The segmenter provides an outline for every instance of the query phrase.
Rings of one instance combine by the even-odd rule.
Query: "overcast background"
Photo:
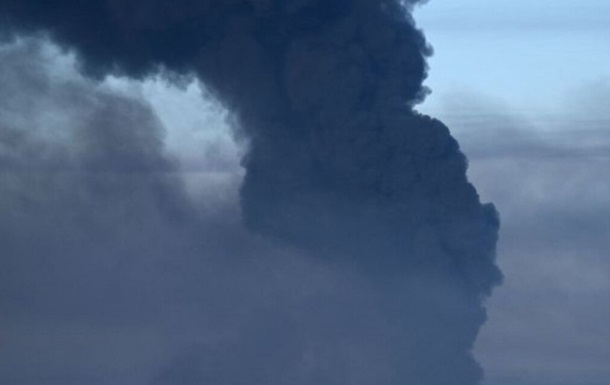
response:
[[[485,200],[494,202],[503,216],[498,259],[507,279],[488,302],[489,318],[476,345],[476,354],[486,371],[486,385],[603,385],[610,383],[610,240],[610,42],[610,4],[605,0],[493,0],[434,0],[415,13],[435,51],[427,84],[434,92],[419,109],[446,122],[471,160],[469,175]],[[144,98],[154,109],[159,119],[149,124],[168,129],[164,139],[169,153],[177,160],[188,193],[206,204],[202,211],[235,206],[235,190],[240,178],[239,149],[229,136],[227,113],[194,83],[178,88],[156,79],[141,83],[109,78],[101,88],[75,76],[71,59],[48,45],[39,53],[13,55],[3,48],[4,90],[9,93],[10,77],[31,86],[26,102],[39,100],[38,108],[51,113],[60,109],[69,110],[74,102],[74,88],[96,93],[84,105],[112,104],[117,92],[130,98]],[[42,373],[72,373],[74,383],[99,372],[114,371],[125,378],[141,379],[152,363],[163,362],[176,341],[190,339],[188,320],[183,323],[180,336],[167,337],[163,324],[130,329],[128,321],[112,330],[65,330],[46,319],[44,327],[24,310],[2,317],[3,338],[8,346],[22,346],[22,351],[0,350],[0,378],[10,381],[13,372],[28,372],[27,368],[10,367],[23,355],[31,354],[44,339],[49,350],[38,350],[32,359]],[[57,95],[35,88],[42,83],[30,75],[43,71],[56,85],[69,78],[72,85]],[[84,354],[71,368],[62,367],[62,357],[51,348],[56,341]],[[123,351],[124,356],[140,356],[141,367],[122,367],[121,356],[107,359],[117,346],[129,346],[132,351]],[[40,57],[47,63],[16,77],[15,71],[25,64],[17,59]],[[22,101],[5,120],[18,126],[18,119],[28,115]],[[122,345],[115,339],[119,329],[130,343]],[[79,122],[80,116],[67,114],[62,119]],[[88,367],[97,360],[105,362],[106,367]],[[100,348],[96,353],[85,349],[92,343]],[[32,384],[45,383],[34,376],[30,380]],[[125,225],[133,232],[140,224]],[[48,362],[48,356],[54,356],[58,362]],[[206,217],[220,218],[213,213]]]

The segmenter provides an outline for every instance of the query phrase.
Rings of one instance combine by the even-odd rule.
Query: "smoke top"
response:
[[[16,216],[1,224],[9,268],[47,264],[48,252],[65,260],[55,264],[74,268],[72,286],[92,289],[87,295],[62,302],[82,305],[77,312],[98,319],[109,313],[91,305],[92,298],[111,298],[100,302],[114,308],[124,302],[126,314],[154,316],[184,301],[198,308],[190,315],[209,338],[177,356],[153,379],[153,384],[479,384],[483,374],[470,353],[485,316],[483,301],[502,279],[494,260],[499,220],[492,204],[481,205],[476,191],[466,178],[467,161],[444,124],[413,109],[425,97],[426,57],[432,52],[410,15],[417,1],[365,0],[203,0],[155,1],[1,0],[0,14],[5,36],[41,35],[76,53],[84,73],[96,79],[112,73],[142,79],[162,71],[196,75],[237,118],[235,134],[246,139],[249,147],[242,161],[246,173],[240,190],[241,214],[249,235],[237,225],[201,215],[172,175],[176,167],[163,153],[162,131],[150,110],[139,102],[77,87],[50,83],[28,65],[25,84],[56,89],[85,120],[70,138],[71,150],[38,151],[49,144],[37,143],[32,132],[1,125],[1,139],[13,148],[0,165],[16,181],[1,200]],[[117,278],[132,270],[121,263],[130,255],[153,268],[145,274],[124,279],[132,286],[111,293],[97,292],[96,274]],[[59,293],[36,293],[33,311],[62,297]],[[23,231],[45,235],[35,246],[23,238]],[[165,288],[169,279],[155,270],[170,265],[172,289]],[[37,279],[52,284],[55,272],[42,272]],[[27,204],[24,195],[52,191]],[[16,309],[24,307],[23,301],[12,300]],[[133,310],[134,303],[143,303],[141,310]],[[37,172],[19,173],[28,166]],[[25,255],[32,265],[20,264]]]

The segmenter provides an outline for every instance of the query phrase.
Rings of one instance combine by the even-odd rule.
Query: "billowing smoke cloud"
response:
[[[415,28],[410,11],[417,1],[367,0],[228,0],[224,1],[62,0],[44,1],[4,0],[0,2],[0,18],[7,34],[45,34],[64,47],[76,50],[84,72],[97,78],[110,73],[142,78],[163,68],[180,73],[195,73],[238,118],[237,133],[248,139],[248,151],[243,160],[246,173],[241,189],[241,211],[248,230],[309,259],[299,281],[275,288],[289,292],[265,296],[233,337],[178,357],[173,365],[156,379],[157,384],[196,383],[223,384],[477,384],[482,374],[470,352],[485,315],[482,302],[502,277],[493,260],[499,220],[492,205],[482,205],[474,188],[466,178],[467,161],[443,123],[418,113],[412,108],[425,97],[426,57],[431,52],[421,32]],[[87,173],[115,167],[136,174],[169,166],[158,155],[157,136],[141,137],[136,124],[147,116],[130,114],[134,122],[102,136],[96,131],[87,136],[87,149],[77,163]],[[179,194],[155,177],[142,186],[147,202],[160,209],[174,232],[185,235],[191,248],[206,248],[195,240],[200,219],[193,219]],[[271,258],[288,277],[297,277],[293,258]],[[104,193],[106,199],[117,199],[113,192],[126,188],[122,180]],[[142,205],[141,199],[122,202],[129,207]],[[103,163],[95,156],[103,149]]]

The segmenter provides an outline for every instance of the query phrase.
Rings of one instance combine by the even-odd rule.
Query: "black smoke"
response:
[[[467,161],[444,124],[413,109],[425,97],[426,57],[432,52],[410,15],[416,1],[368,0],[227,0],[223,1],[63,0],[4,0],[0,2],[0,19],[9,40],[21,35],[45,36],[77,54],[84,73],[100,80],[108,73],[140,78],[163,71],[197,75],[238,118],[236,133],[248,139],[248,150],[242,162],[246,172],[241,189],[241,206],[244,224],[250,231],[308,258],[316,267],[331,271],[334,278],[313,293],[294,283],[274,289],[289,292],[269,294],[274,301],[262,300],[233,339],[179,357],[156,383],[269,384],[388,384],[411,383],[425,385],[479,383],[482,374],[470,352],[485,315],[482,301],[502,279],[494,258],[499,219],[492,205],[481,205],[476,191],[466,178]],[[127,238],[150,234],[162,240],[167,232],[188,238],[188,250],[181,253],[194,258],[207,247],[198,241],[200,223],[174,183],[150,177],[136,187],[115,178],[89,190],[101,195],[95,204],[122,202],[122,208],[140,207],[142,200],[124,200],[135,187],[161,216],[162,230],[127,231]],[[141,136],[137,122],[146,115],[128,115],[136,121],[101,135],[95,130],[86,135],[84,155],[75,162],[81,172],[97,174],[107,169],[141,175],[171,167],[159,154],[158,136]],[[73,180],[56,196],[71,201]],[[282,266],[282,259],[259,257],[265,267],[271,259]],[[309,268],[303,270],[303,277],[317,277]],[[94,126],[106,126],[103,113]],[[226,278],[229,286],[240,285],[237,279]],[[109,235],[108,244],[115,244],[119,238]],[[21,253],[17,240],[11,254]],[[96,234],[97,230],[82,230],[83,234]],[[71,204],[53,202],[58,208]]]

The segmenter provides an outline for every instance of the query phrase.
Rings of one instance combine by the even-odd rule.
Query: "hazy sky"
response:
[[[470,158],[470,175],[485,198],[495,202],[502,214],[504,228],[501,233],[499,262],[506,274],[506,284],[497,290],[489,303],[490,318],[479,339],[476,353],[487,369],[488,385],[551,384],[604,384],[610,382],[610,312],[607,306],[610,300],[610,112],[607,107],[610,100],[610,3],[604,0],[565,1],[477,0],[459,1],[433,0],[415,13],[435,49],[428,84],[433,92],[421,109],[446,120]]]
[[[419,25],[423,27],[436,52],[430,61],[431,75],[427,83],[434,91],[427,104],[427,108],[436,108],[449,93],[468,92],[479,94],[484,98],[504,102],[519,110],[540,109],[555,112],[565,104],[575,104],[574,94],[582,87],[607,82],[610,75],[610,41],[607,37],[610,30],[610,3],[602,0],[565,1],[561,0],[551,1],[498,0],[494,1],[472,0],[453,2],[445,0],[435,0],[420,8],[416,13]]]
[[[469,176],[485,201],[495,202],[502,217],[498,259],[506,278],[488,302],[488,319],[474,349],[487,374],[483,385],[605,385],[610,383],[610,237],[610,37],[610,2],[603,0],[432,0],[414,13],[435,51],[426,84],[433,92],[418,109],[446,122],[470,160]],[[203,311],[192,305],[203,301],[235,323],[242,315],[194,292],[212,287],[230,299],[238,297],[233,288],[224,286],[201,266],[184,261],[194,252],[180,234],[167,234],[165,217],[152,208],[158,190],[180,201],[195,200],[208,223],[201,241],[208,250],[219,250],[226,246],[268,252],[268,246],[246,236],[236,222],[237,187],[243,172],[239,164],[241,151],[230,136],[228,113],[194,82],[182,89],[160,80],[137,81],[109,78],[101,86],[76,74],[71,58],[48,46],[41,53],[33,49],[1,48],[0,81],[5,95],[18,95],[0,102],[4,112],[0,124],[18,127],[30,123],[46,141],[61,143],[63,139],[45,131],[64,125],[80,128],[104,123],[113,128],[146,116],[146,129],[166,132],[152,153],[139,148],[115,149],[110,142],[101,150],[87,142],[57,148],[31,140],[24,147],[33,167],[74,159],[96,166],[116,156],[130,165],[129,150],[148,160],[158,161],[185,181],[185,192],[159,175],[135,183],[124,204],[134,206],[131,218],[118,220],[119,213],[95,211],[97,218],[86,226],[122,223],[109,237],[138,239],[138,234],[164,234],[144,248],[154,260],[106,261],[92,267],[67,255],[61,260],[85,271],[82,275],[55,271],[51,265],[29,272],[10,258],[3,263],[22,274],[6,280],[2,303],[12,305],[0,321],[8,348],[0,349],[0,378],[33,385],[51,384],[108,384],[126,380],[144,384],[181,349],[216,336],[199,325]],[[50,181],[38,174],[22,183],[3,173],[9,207],[14,192],[24,187],[52,193],[21,197],[16,202],[43,202],[43,218],[55,218],[54,203],[73,204],[75,217],[81,206],[98,210],[88,188],[90,182],[75,172]],[[116,275],[121,271],[112,288],[100,283],[100,292],[82,294],[86,300],[129,291],[129,298],[112,305],[101,301],[102,311],[82,304],[85,315],[96,320],[92,325],[53,307],[65,302],[84,304],[77,289],[84,282],[95,283]],[[288,289],[312,284],[298,281],[301,271],[315,272],[317,289],[336,279],[296,262],[275,276]],[[41,285],[25,290],[28,302],[16,303],[21,283],[40,279]],[[162,253],[178,245],[185,256],[177,262],[165,260]],[[163,304],[146,302],[149,294],[137,288],[155,287],[159,279],[163,282],[154,292]],[[37,221],[19,212],[13,221],[29,229]],[[70,226],[61,222],[48,237],[66,237]],[[116,255],[131,254],[136,242],[125,240]],[[254,298],[278,300],[264,284]],[[221,271],[249,280],[255,278],[233,267]],[[63,183],[82,187],[83,193],[65,194]],[[155,314],[155,321],[132,319],[134,303],[139,317]],[[69,239],[68,246],[77,249],[90,240]],[[1,145],[22,140],[3,133]],[[62,316],[40,319],[48,307]],[[92,241],[104,250],[106,237]],[[50,117],[51,126],[44,128],[38,121]],[[165,207],[175,219],[180,208]],[[30,362],[38,366],[38,373],[28,372]],[[176,160],[178,164],[165,165],[165,156]],[[107,314],[117,315],[118,320],[105,321]],[[49,285],[52,279],[64,280],[60,285]],[[32,105],[41,115],[32,119]],[[243,287],[260,288],[248,280]],[[64,318],[78,319],[68,327]],[[44,278],[45,269],[50,269],[52,278]],[[0,156],[10,152],[0,145]]]

